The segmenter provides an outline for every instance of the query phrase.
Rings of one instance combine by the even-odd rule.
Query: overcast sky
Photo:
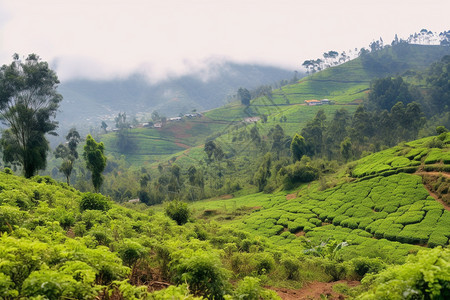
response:
[[[55,68],[61,80],[77,77],[102,78],[125,76],[137,71],[144,72],[155,80],[204,68],[208,61],[223,58],[238,62],[262,63],[286,67],[291,70],[298,70],[305,59],[320,58],[323,52],[331,50],[341,51],[356,48],[367,47],[370,42],[381,37],[387,42],[391,41],[396,33],[403,38],[424,28],[439,32],[450,29],[450,0],[444,0],[331,0],[179,0],[0,0],[0,64],[10,63],[14,52],[23,55],[35,52]]]

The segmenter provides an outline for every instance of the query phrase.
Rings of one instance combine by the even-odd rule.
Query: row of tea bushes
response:
[[[313,233],[331,225],[354,230],[359,230],[358,237],[382,239],[411,244],[428,244],[431,248],[440,245],[447,245],[450,237],[450,231],[446,230],[450,212],[444,210],[442,205],[429,196],[421,181],[421,177],[402,173],[387,177],[381,176],[366,180],[352,183],[346,183],[324,191],[310,191],[298,198],[290,200],[283,200],[275,207],[261,210],[253,213],[242,221],[242,228],[249,231],[270,238],[275,242],[285,245],[296,244],[296,236],[303,235],[310,237],[318,237]]]

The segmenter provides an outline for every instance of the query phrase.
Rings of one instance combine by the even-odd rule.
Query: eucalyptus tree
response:
[[[8,127],[3,133],[0,142],[3,152],[3,160],[7,163],[17,163],[21,165],[26,178],[35,175],[37,171],[46,167],[46,161],[49,145],[45,135],[49,134],[56,135],[55,130],[59,124],[54,119],[62,97],[56,90],[59,81],[55,72],[49,68],[48,64],[40,59],[39,55],[31,54],[22,62],[18,54],[14,54],[12,64],[4,65],[0,69],[0,118],[4,125]]]

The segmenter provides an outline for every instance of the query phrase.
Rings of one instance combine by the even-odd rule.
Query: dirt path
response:
[[[432,197],[437,201],[442,204],[445,210],[450,211],[450,205],[449,205],[445,202],[435,193],[433,191],[428,185],[424,185],[431,197]],[[450,173],[442,172],[435,172],[437,171],[427,172],[421,171],[419,172],[413,173],[422,176],[426,175],[431,176],[437,176],[435,177],[443,176],[447,178],[450,178]]]
[[[450,206],[446,203],[433,192],[428,186],[424,185],[425,189],[426,188],[430,195],[431,196],[437,201],[442,204],[445,210],[450,211]]]
[[[417,171],[419,172],[415,172],[414,174],[422,176],[425,175],[439,176],[441,175],[447,178],[450,178],[450,173],[444,172],[433,171],[429,172],[421,171]]]
[[[322,282],[313,282],[306,284],[303,288],[295,290],[291,289],[281,288],[269,288],[277,292],[278,295],[284,300],[301,300],[324,299],[344,299],[347,297],[335,291],[334,292],[332,287],[336,284],[343,283],[347,284],[350,288],[358,285],[361,283],[358,281],[348,281],[342,280],[328,283]]]
[[[286,196],[286,200],[289,200],[294,199],[298,196],[297,195],[296,193],[291,193],[293,194],[287,194]]]

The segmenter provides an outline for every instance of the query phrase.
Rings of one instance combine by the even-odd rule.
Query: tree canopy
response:
[[[23,61],[19,59],[19,55],[15,53],[13,62],[9,65],[3,65],[0,69],[0,119],[8,128],[3,133],[0,143],[3,150],[3,160],[8,163],[17,163],[21,165],[25,176],[29,177],[34,176],[37,170],[46,168],[46,159],[49,148],[45,134],[56,135],[55,130],[58,124],[54,119],[62,97],[56,90],[59,81],[55,72],[50,69],[47,63],[42,61],[36,54],[31,54]]]
[[[106,158],[104,154],[104,146],[103,142],[97,143],[89,133],[86,138],[86,143],[84,147],[84,152],[83,157],[85,160],[87,169],[92,172],[92,181],[95,191],[98,192],[100,187],[103,182],[103,178],[102,173],[105,168],[106,164]]]

